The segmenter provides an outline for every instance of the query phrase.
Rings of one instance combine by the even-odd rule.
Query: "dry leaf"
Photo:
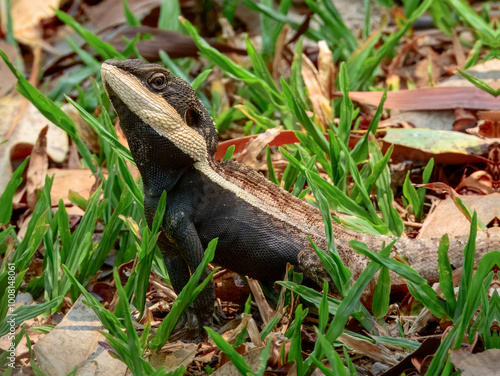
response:
[[[150,39],[139,40],[137,44],[138,53],[149,61],[156,61],[160,60],[159,51],[163,49],[171,58],[192,57],[198,56],[198,49],[192,38],[175,31],[159,29],[145,26],[134,27],[130,26],[121,30],[113,36],[110,42],[118,51],[122,52],[126,48],[126,44],[123,39],[124,37],[131,41],[138,34],[144,35],[145,34],[151,35]],[[233,47],[225,43],[218,42],[211,40],[206,40],[210,45],[223,53],[235,53],[241,55],[247,55],[246,50]]]
[[[236,283],[239,278],[238,274],[226,269],[223,269],[216,273],[213,278],[216,290],[216,297],[222,301],[236,304],[242,306],[244,305],[250,293],[250,289],[248,285],[243,283],[241,285]]]
[[[233,145],[235,146],[234,154],[240,153],[244,150],[247,143],[259,136],[253,135],[255,136],[250,136],[237,138],[222,142],[218,144],[217,151],[215,155],[215,160],[220,161],[224,156],[228,148]],[[270,143],[269,141],[269,146],[281,146],[283,145],[297,143],[298,141],[294,131],[285,130],[280,132]]]
[[[316,68],[308,57],[304,53],[302,56],[302,67],[301,71],[304,82],[308,90],[309,96],[313,106],[314,111],[325,129],[326,129],[328,123],[332,121],[332,110],[330,105],[330,101],[326,94],[323,90],[323,86],[320,81],[319,74]]]
[[[481,376],[485,375],[494,376],[500,376],[500,364],[499,360],[500,356],[500,349],[489,349],[480,353],[472,354],[470,352],[461,350],[452,350],[450,358],[451,362],[459,369],[462,371],[462,376]]]
[[[453,123],[456,119],[454,111],[448,110],[444,110],[442,111],[404,111],[389,118],[381,121],[379,123],[378,129],[389,128],[398,128],[405,124],[406,128],[409,125],[414,128],[427,128],[437,130],[453,130]]]
[[[481,195],[486,195],[491,194],[497,191],[493,186],[494,181],[491,175],[487,172],[483,170],[473,172],[470,176],[464,178],[456,188],[457,192],[464,195],[470,194]]]
[[[319,51],[318,56],[318,78],[323,92],[328,100],[331,99],[335,90],[335,67],[333,59],[333,55],[326,42],[322,40],[318,42],[318,47]]]
[[[287,65],[286,61],[283,58],[283,51],[286,45],[286,38],[288,33],[291,28],[289,24],[285,24],[282,29],[276,41],[275,53],[272,64],[272,76],[274,80],[279,81],[279,77],[283,76],[280,69],[283,65]]]
[[[230,336],[227,340],[228,343],[234,343],[237,336],[246,328],[251,340],[252,344],[256,347],[262,347],[262,341],[260,338],[260,333],[254,320],[253,319],[251,314],[242,313],[242,319],[239,325],[232,331]]]
[[[27,156],[31,154],[32,145],[36,142],[40,130],[48,124],[49,126],[47,137],[47,153],[50,158],[57,162],[62,162],[66,157],[68,150],[68,137],[67,133],[46,119],[32,104],[27,102],[26,108],[22,115],[18,120],[16,125],[6,143],[0,145],[0,171],[4,171],[0,177],[0,193],[2,192],[10,178],[12,170],[11,165],[11,157],[18,160],[24,160]],[[21,103],[26,100],[16,93],[0,98],[0,133],[0,139],[5,138],[9,131],[12,123],[20,110]]]
[[[490,94],[476,87],[462,87],[458,89],[455,87],[432,87],[409,90],[403,90],[395,92],[388,92],[386,101],[384,105],[384,109],[411,110],[453,110],[458,107],[467,109],[486,110],[500,110],[500,102]],[[353,91],[348,93],[351,100],[361,103],[374,106],[378,106],[384,92],[357,92]]]
[[[120,0],[109,0],[100,2],[97,5],[85,8],[85,11],[90,21],[99,31],[117,26],[126,23],[126,19],[123,8],[123,2]],[[128,3],[131,11],[137,18],[141,19],[146,15],[154,8],[159,6],[162,0],[135,0]]]
[[[54,176],[54,180],[51,192],[51,202],[52,206],[57,206],[60,199],[62,199],[65,205],[70,205],[69,196],[70,190],[76,192],[87,200],[90,196],[90,192],[96,179],[92,179],[93,174],[90,169],[56,169],[52,168],[47,171],[47,176]]]
[[[43,29],[40,24],[40,20],[54,16],[54,9],[58,9],[62,0],[39,0],[35,1],[29,0],[17,0],[12,2],[10,12],[12,20],[14,36],[16,40],[22,43],[33,47],[42,44],[47,44],[43,38]],[[6,23],[7,12],[0,12],[2,30],[5,36],[7,31],[6,29],[7,21]]]
[[[466,60],[466,58],[464,50],[462,46],[462,44],[457,34],[456,29],[452,29],[452,33],[453,49],[457,63],[457,68],[461,69],[465,66]]]
[[[5,63],[0,58],[0,76],[2,79],[0,82],[0,98],[4,96],[10,92],[14,87],[17,81],[17,80]],[[19,54],[15,47],[8,43],[4,40],[0,40],[0,48],[7,56],[11,62],[15,62],[19,58]]]
[[[447,233],[450,237],[468,234],[470,227],[470,223],[460,211],[454,203],[452,198],[448,197],[447,199],[441,201],[437,204],[435,209],[426,219],[423,226],[418,235],[419,238],[440,238],[443,234]],[[500,193],[496,192],[491,194],[482,196],[465,196],[459,195],[460,199],[472,210],[476,211],[478,215],[478,219],[484,224],[488,224],[495,218],[500,218]],[[449,218],[453,218],[452,222]]]
[[[479,120],[476,127],[471,129],[467,129],[468,133],[476,135],[487,138],[500,138],[500,111],[478,111],[477,114]]]
[[[173,343],[169,343],[162,347],[161,352],[154,352],[150,358],[150,362],[156,370],[164,365],[166,373],[174,371],[182,365],[187,367],[194,359],[196,355],[198,345],[193,343],[186,343],[179,341]]]
[[[467,74],[475,75],[475,73],[482,73],[478,78],[479,78],[490,86],[495,90],[500,90],[500,80],[496,72],[500,71],[500,59],[495,58],[487,61],[481,64],[476,65],[466,70]],[[474,87],[474,85],[470,82],[461,76],[455,76],[451,79],[446,81],[438,86],[459,87]]]
[[[265,132],[258,135],[247,143],[244,150],[234,159],[241,163],[254,168],[257,164],[257,157],[262,150],[267,145],[276,138],[277,135],[284,129],[280,126],[268,129]]]
[[[412,367],[412,358],[419,357],[424,357],[430,354],[434,354],[438,348],[441,342],[440,338],[431,337],[423,341],[420,347],[411,354],[406,357],[401,361],[393,367],[385,372],[381,376],[399,376],[404,372],[408,372]]]
[[[98,154],[100,150],[98,138],[97,134],[94,130],[83,118],[78,110],[74,106],[69,103],[65,103],[61,108],[70,118],[73,122],[78,132],[79,136],[92,153]]]
[[[260,363],[260,355],[263,349],[264,348],[255,348],[250,350],[245,354],[243,356],[245,362],[249,365],[253,372],[256,372]],[[217,376],[231,376],[238,375],[239,373],[236,368],[232,362],[227,362],[213,373],[212,375]]]
[[[37,342],[34,346],[34,351],[36,355],[38,364],[44,373],[56,376],[65,376],[77,366],[83,364],[96,372],[92,374],[97,374],[97,370],[102,374],[125,375],[127,367],[124,363],[110,356],[97,342],[106,340],[100,332],[104,328],[92,309],[82,303],[83,296],[81,296],[64,318],[53,330]]]
[[[42,190],[45,184],[45,179],[48,167],[48,157],[46,152],[47,146],[47,136],[48,126],[45,126],[40,132],[32,151],[28,169],[27,170],[27,187],[26,185],[28,207],[33,211],[35,206],[38,201],[38,191]]]
[[[455,120],[453,123],[453,129],[456,131],[463,131],[469,128],[475,124],[477,120],[473,113],[471,112],[458,107],[458,108],[455,109]]]
[[[418,62],[415,67],[415,71],[414,75],[416,88],[425,87],[434,85],[440,76],[441,74],[437,60],[437,56],[436,55],[431,48],[427,48],[427,57]],[[431,72],[429,77],[429,67]]]
[[[338,338],[341,342],[350,347],[357,353],[362,354],[380,362],[393,365],[398,363],[398,361],[402,358],[403,354],[394,352],[390,350],[384,346],[378,343],[374,344],[368,341],[357,338],[344,333]]]

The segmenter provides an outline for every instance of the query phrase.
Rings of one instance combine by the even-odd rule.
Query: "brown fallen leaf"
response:
[[[247,330],[249,336],[252,343],[255,347],[263,347],[262,341],[260,337],[260,333],[254,320],[253,319],[251,314],[242,313],[242,319],[239,325],[232,331],[230,336],[227,340],[228,343],[234,343],[238,335],[245,329]]]
[[[170,30],[166,30],[144,26],[135,27],[129,26],[116,34],[109,42],[119,51],[122,51],[127,47],[123,39],[124,37],[131,40],[138,34],[145,35],[150,35],[150,39],[139,40],[137,44],[137,48],[140,54],[149,61],[156,61],[160,60],[159,51],[164,50],[171,58],[190,57],[198,57],[198,49],[192,38],[175,31]],[[225,43],[218,42],[211,40],[206,40],[209,44],[220,52],[225,53],[234,53],[242,55],[247,55],[246,50],[233,47]]]
[[[238,281],[239,277],[238,274],[231,271],[227,269],[224,269],[217,272],[214,276],[214,282],[216,290],[216,297],[222,301],[230,302],[237,305],[244,306],[245,303],[250,293],[250,289],[248,285],[243,283],[242,285],[236,284],[234,280]]]
[[[500,102],[490,94],[482,90],[475,87],[432,87],[409,90],[402,90],[395,92],[388,92],[386,101],[384,105],[384,109],[411,110],[453,110],[458,107],[466,109],[487,110],[500,110]],[[374,106],[378,106],[383,94],[382,92],[357,92],[353,91],[348,93],[351,100],[361,103]],[[336,96],[341,96],[341,93],[336,93]]]
[[[318,42],[318,78],[323,92],[328,100],[331,99],[335,90],[335,82],[336,74],[332,51],[330,50],[326,41],[322,40]]]
[[[469,233],[470,223],[457,207],[452,198],[448,198],[441,201],[437,204],[435,209],[426,219],[423,226],[418,235],[419,238],[439,238],[446,233],[451,237]],[[478,219],[483,223],[487,225],[496,218],[500,218],[500,193],[495,192],[491,194],[480,196],[469,196],[457,195],[458,198],[469,207],[470,210],[475,210],[478,215]],[[452,222],[449,218],[453,218]]]
[[[427,56],[415,64],[414,78],[415,82],[415,86],[418,88],[433,86],[434,82],[435,84],[434,78],[438,76],[440,72],[437,72],[435,67],[430,56]],[[429,76],[429,67],[431,67],[431,73]],[[428,51],[432,50],[429,47]]]
[[[69,199],[70,190],[76,192],[87,200],[90,196],[90,193],[95,180],[91,178],[93,175],[91,169],[58,169],[52,168],[47,171],[47,176],[54,176],[54,180],[51,193],[51,202],[52,206],[57,206],[60,199],[62,199],[65,205],[69,205],[72,203]]]
[[[10,92],[14,87],[17,81],[14,75],[10,71],[10,70],[4,62],[3,60],[0,60],[0,76],[2,79],[0,82],[0,98],[4,96]],[[0,40],[0,48],[7,56],[11,62],[15,62],[19,57],[19,53],[15,47],[4,40]]]
[[[27,180],[26,184],[27,200],[28,207],[33,211],[35,206],[38,201],[38,192],[43,189],[48,168],[48,158],[46,150],[47,148],[47,136],[48,126],[45,126],[40,132],[31,154],[29,165],[27,171]]]
[[[13,129],[7,143],[0,145],[0,169],[3,173],[0,176],[0,192],[2,192],[10,177],[12,170],[11,163],[17,164],[31,154],[33,144],[35,143],[39,133],[42,128],[49,124],[49,129],[47,133],[47,153],[50,158],[57,162],[62,162],[66,157],[68,149],[68,134],[48,120],[30,103],[27,101],[26,109],[23,113],[23,116],[17,120],[17,124]],[[0,123],[0,139],[4,139],[9,131],[12,123],[19,112],[22,104],[25,99],[18,94],[10,94],[0,99],[0,117],[2,120]]]
[[[414,357],[411,358],[412,363],[415,367],[419,373],[421,375],[425,375],[431,363],[434,356],[434,354],[431,354],[426,356],[426,357],[422,359]]]
[[[494,181],[492,176],[487,171],[482,170],[474,172],[470,175],[464,178],[456,188],[457,192],[464,195],[469,195],[473,194],[478,195],[486,195],[494,193],[496,190],[493,186]]]
[[[274,80],[279,81],[279,77],[284,76],[282,73],[282,69],[288,68],[288,64],[284,58],[283,59],[283,54],[286,47],[286,39],[289,32],[291,28],[289,24],[285,24],[282,29],[276,41],[276,44],[274,56],[272,64],[272,76]]]
[[[34,346],[34,351],[36,355],[38,364],[44,373],[56,376],[69,374],[77,365],[82,365],[96,369],[102,374],[125,375],[127,368],[125,364],[119,360],[111,357],[97,342],[106,340],[100,332],[103,328],[102,324],[97,317],[92,309],[82,303],[83,296],[81,296],[64,318],[53,330],[41,339]],[[96,359],[99,354],[99,360]]]
[[[100,2],[96,5],[84,8],[85,12],[93,26],[99,31],[117,26],[126,23],[126,18],[124,12],[122,0],[108,0]],[[159,6],[162,0],[134,0],[129,3],[129,7],[132,13],[139,19],[141,19],[145,16],[150,13],[152,9]]]
[[[297,376],[296,362],[295,361],[291,361],[282,365],[277,368],[273,368],[272,370],[266,371],[264,372],[264,376]],[[317,371],[319,370],[317,369],[316,369],[311,376],[318,376]],[[320,376],[324,374],[322,373],[321,372]]]
[[[414,37],[410,39],[404,40],[402,45],[398,49],[396,54],[391,60],[388,70],[386,78],[386,84],[388,88],[390,84],[394,88],[399,89],[402,76],[405,76],[405,70],[404,63],[409,52],[412,52],[418,49],[417,44],[419,40],[426,36],[423,34],[412,36]]]
[[[466,56],[462,45],[455,29],[452,30],[452,35],[453,49],[455,56],[457,64],[457,68],[461,69],[465,66],[466,60]]]
[[[40,20],[54,16],[54,9],[58,9],[62,0],[39,0],[35,3],[30,0],[17,0],[12,2],[10,10],[10,16],[12,20],[13,30],[14,36],[16,40],[32,47],[49,44],[43,39],[43,29],[40,24]],[[0,12],[0,23],[4,36],[7,32],[6,27],[8,23],[6,18],[8,12]]]
[[[471,111],[467,111],[462,108],[459,107],[455,109],[455,120],[453,123],[453,129],[456,131],[464,131],[466,130],[475,124],[477,120],[473,113]]]
[[[349,335],[343,332],[338,339],[347,346],[351,347],[356,353],[362,354],[376,360],[386,364],[395,365],[402,359],[404,355],[390,350],[386,347],[378,343],[374,344],[368,341],[359,339]]]
[[[329,98],[327,98],[327,94],[323,91],[323,85],[320,80],[318,71],[309,58],[304,53],[302,56],[302,66],[301,71],[305,86],[307,87],[310,99],[312,103],[314,111],[318,117],[325,131],[327,126],[332,120],[332,111]]]
[[[499,77],[497,73],[500,69],[500,59],[495,58],[474,66],[465,71],[470,74],[475,75],[490,86],[495,90],[500,90],[500,81]],[[473,84],[461,76],[460,79],[456,79],[445,82],[446,86],[468,86],[472,87]]]
[[[245,146],[244,150],[238,155],[233,159],[241,163],[254,168],[257,164],[257,157],[262,150],[264,148],[273,141],[282,130],[283,128],[280,126],[273,128],[271,128],[260,134],[256,137],[250,140]]]
[[[500,138],[500,111],[478,111],[477,115],[479,120],[476,127],[467,130],[468,133],[476,135],[487,138]]]
[[[102,299],[101,304],[107,303],[109,304],[113,299],[114,295],[116,295],[116,287],[111,285],[110,283],[102,282],[98,282],[94,284],[93,285],[91,291]],[[88,288],[91,286],[87,287]]]
[[[401,161],[403,160],[422,161],[426,161],[433,157],[436,163],[457,164],[479,162],[485,162],[485,158],[481,156],[486,154],[492,141],[487,139],[483,139],[460,132],[435,130],[424,128],[403,129],[399,128],[397,129],[389,128],[384,130],[385,134],[383,138],[383,151],[387,150],[390,145],[394,144],[394,151],[392,155],[393,160]]]
[[[294,361],[287,362],[287,356],[283,357],[283,355],[288,355],[290,348],[291,340],[285,337],[280,333],[274,332],[272,336],[268,337],[267,341],[271,340],[270,351],[270,355],[268,361],[268,366],[272,367],[273,371],[280,372],[280,370],[286,374],[290,368],[291,364],[289,363],[295,364]],[[282,363],[285,361],[286,363]]]
[[[225,154],[228,148],[234,144],[235,147],[234,155],[243,152],[247,143],[259,136],[253,134],[253,136],[249,136],[237,138],[222,142],[218,144],[217,151],[215,155],[215,160],[221,161]],[[280,146],[299,142],[296,136],[294,131],[285,130],[280,132],[273,140],[269,142],[269,146]]]
[[[462,371],[462,376],[481,376],[485,375],[494,376],[500,376],[499,357],[500,359],[500,349],[490,349],[479,353],[473,354],[467,351],[465,351],[458,349],[460,350],[453,350],[450,356],[450,360],[455,366],[457,368]]]
[[[260,356],[263,349],[262,347],[260,348],[255,348],[250,350],[243,355],[245,362],[249,365],[253,372],[256,372],[260,363]],[[239,374],[238,370],[236,368],[232,362],[227,362],[215,371],[212,375],[217,376],[233,376]]]
[[[454,101],[449,101],[444,98],[434,97],[431,101],[435,103],[435,107],[441,106],[440,111],[432,111],[426,110],[429,100],[424,98],[415,98],[416,102],[413,110],[407,109],[407,103],[399,103],[400,107],[404,111],[384,121],[387,123],[395,123],[395,121],[404,121],[411,122],[415,126],[421,128],[428,128],[444,130],[464,130],[475,122],[474,113],[467,114],[463,114],[464,108],[468,108],[481,109],[482,104],[475,101],[463,107],[462,104],[470,99],[467,95],[469,89],[474,88],[474,85],[457,73],[438,84],[438,88],[448,87],[451,94],[454,90],[458,96],[464,88],[462,99],[454,105]],[[494,59],[486,63],[477,65],[467,70],[467,73],[474,75],[493,87],[500,87],[497,73],[500,66],[500,60]],[[437,64],[443,73],[448,70],[450,74],[457,63],[456,59],[450,55],[451,49],[445,54],[449,57],[436,56],[435,49],[432,53],[433,59],[433,69]],[[429,42],[426,37],[422,38],[425,34],[421,34],[413,39],[419,43],[411,49],[416,53],[422,53],[422,47],[427,45],[425,52],[429,47]],[[416,64],[422,68],[416,70],[415,75],[420,74],[421,76],[420,81],[428,81],[428,59]],[[402,56],[398,54],[393,60],[392,66]],[[411,46],[407,44],[402,47],[402,50],[407,49]],[[452,62],[451,66],[447,62],[451,58]],[[437,88],[426,88],[429,90],[438,89]],[[446,95],[445,90],[441,94]],[[443,98],[446,102],[440,102]],[[420,93],[427,93],[427,90]],[[442,77],[449,75],[443,74]],[[490,99],[496,100],[490,96]]]
[[[61,108],[70,118],[73,122],[78,132],[79,136],[92,153],[99,154],[100,148],[97,134],[94,130],[83,118],[78,110],[74,106],[69,103],[65,103]]]
[[[187,367],[194,359],[196,355],[198,345],[193,343],[186,343],[179,341],[168,343],[164,346],[162,348],[160,352],[154,352],[149,360],[155,369],[157,369],[163,366],[166,372],[173,372],[182,365]]]

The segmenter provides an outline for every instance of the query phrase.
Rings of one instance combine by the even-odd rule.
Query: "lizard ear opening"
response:
[[[195,126],[198,120],[198,115],[194,109],[190,108],[186,111],[185,116],[185,121],[188,126],[192,128],[193,127]]]

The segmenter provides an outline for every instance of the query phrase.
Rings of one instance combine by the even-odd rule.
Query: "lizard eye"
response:
[[[167,81],[166,77],[164,74],[160,73],[155,73],[149,80],[150,83],[155,89],[160,90],[164,88],[165,88]]]

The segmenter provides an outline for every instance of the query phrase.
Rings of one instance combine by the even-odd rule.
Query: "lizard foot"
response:
[[[206,326],[211,326],[212,324],[211,315],[209,319],[206,314],[197,314],[193,308],[189,308],[186,312],[180,319],[177,324],[175,329],[170,338],[170,341],[174,341],[179,340],[186,343],[198,343],[202,341],[206,341],[209,337],[203,327]]]

